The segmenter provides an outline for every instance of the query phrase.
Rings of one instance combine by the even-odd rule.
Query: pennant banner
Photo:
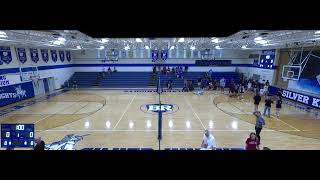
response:
[[[31,60],[36,63],[39,61],[38,49],[36,49],[30,48],[30,52]]]
[[[59,51],[59,57],[62,63],[63,61],[64,63],[65,57],[64,51]]]
[[[166,59],[167,61],[168,55],[168,50],[162,50],[161,53],[161,59],[165,61]]]
[[[17,53],[18,57],[18,59],[23,65],[27,60],[27,58],[25,48],[16,48]]]
[[[152,62],[156,62],[154,61],[158,60],[158,50],[152,50]]]
[[[41,53],[43,61],[47,63],[49,60],[49,54],[47,49],[41,49]]]
[[[54,63],[55,62],[57,61],[57,52],[58,51],[54,50],[49,51],[51,52],[51,57]]]
[[[66,51],[66,57],[67,61],[71,62],[69,61],[71,61],[71,56],[70,51]]]
[[[10,47],[0,47],[0,61],[2,61],[6,63],[7,64],[9,64],[12,60],[11,52]]]

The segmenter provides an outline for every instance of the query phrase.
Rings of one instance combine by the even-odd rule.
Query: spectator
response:
[[[220,87],[222,92],[224,92],[224,90],[226,83],[226,81],[223,76],[220,80]]]
[[[266,111],[268,111],[268,117],[270,118],[271,105],[273,102],[270,98],[269,96],[268,96],[265,101],[265,106],[263,115],[266,116]]]
[[[245,89],[243,85],[244,84],[240,84],[240,89],[239,87],[240,95],[240,99],[243,99],[244,95],[244,89]]]
[[[261,141],[260,134],[262,130],[264,125],[265,125],[265,122],[261,115],[261,112],[257,111],[253,113],[256,117],[256,121],[255,128],[256,134],[258,138],[259,142]]]
[[[211,134],[209,134],[211,133],[207,130],[206,129],[203,137],[203,140],[201,146],[203,148],[210,149],[214,149],[216,148],[216,144],[214,136]]]
[[[189,71],[188,70],[188,66],[185,66],[185,72]]]
[[[268,80],[267,80],[265,84],[267,86],[271,85],[270,84]]]
[[[283,90],[284,89],[280,88],[277,93],[277,96],[280,98],[282,98]]]
[[[116,68],[115,66],[113,72],[117,72]]]
[[[73,89],[77,89],[78,87],[77,81],[75,79],[73,82]]]
[[[42,139],[41,141],[41,137],[39,137],[35,139],[36,145],[34,148],[34,150],[36,150],[40,151],[45,149],[45,143]]]
[[[247,87],[250,92],[252,89],[252,84],[251,80],[249,81],[248,82]]]
[[[156,68],[157,67],[153,66],[153,73],[156,73]]]
[[[278,96],[276,103],[276,115],[278,119],[280,115],[280,111],[282,107],[282,98],[279,98]]]
[[[259,148],[260,142],[255,133],[252,132],[252,134],[251,132],[249,138],[247,138],[246,143],[246,148],[244,149],[249,150],[259,150]]]
[[[110,75],[112,71],[110,67],[109,66],[108,70],[107,70],[109,75]]]
[[[260,97],[259,93],[256,93],[253,99],[254,99],[254,107],[255,105],[254,111],[258,111],[259,104],[261,100],[261,95]]]
[[[167,86],[168,90],[172,90],[172,88],[173,80],[170,78],[167,83]]]
[[[256,81],[252,81],[254,82],[252,84],[254,93],[257,93],[258,87],[258,85]]]

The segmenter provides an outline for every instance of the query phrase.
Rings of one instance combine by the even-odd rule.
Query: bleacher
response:
[[[151,74],[151,72],[114,72],[116,73],[111,73],[111,75],[107,75],[107,77],[102,80],[100,86],[106,88],[148,88],[149,84],[149,82],[148,84]]]
[[[152,72],[118,72],[107,74],[105,78],[98,80],[99,72],[76,72],[69,80],[71,87],[73,81],[76,80],[79,88],[99,87],[102,88],[149,88],[153,87],[149,81],[156,81],[152,77]],[[173,80],[173,88],[183,88],[184,80],[192,80],[195,87],[199,77],[205,77],[205,72],[183,72],[183,78],[177,78],[176,74],[172,73],[165,74],[161,73],[157,74],[157,78],[160,77],[161,79],[161,83],[162,87],[166,87],[167,83],[170,78]],[[212,79],[220,80],[223,76],[226,79],[227,87],[230,82],[231,78],[232,79],[237,82],[238,82],[240,78],[238,73],[234,72],[212,72]]]
[[[69,79],[70,85],[72,88],[72,84],[74,80],[76,80],[79,88],[85,88],[92,87],[93,84],[97,79],[98,74],[99,76],[99,72],[75,72],[71,78]]]

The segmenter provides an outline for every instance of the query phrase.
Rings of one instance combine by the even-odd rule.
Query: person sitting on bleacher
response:
[[[112,71],[110,67],[109,66],[108,70],[107,70],[109,75],[110,75]]]
[[[172,90],[172,88],[173,80],[170,78],[167,83],[167,86],[168,90]]]

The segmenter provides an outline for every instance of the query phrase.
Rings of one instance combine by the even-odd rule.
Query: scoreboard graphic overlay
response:
[[[34,146],[34,124],[1,124],[1,148],[33,148]]]

